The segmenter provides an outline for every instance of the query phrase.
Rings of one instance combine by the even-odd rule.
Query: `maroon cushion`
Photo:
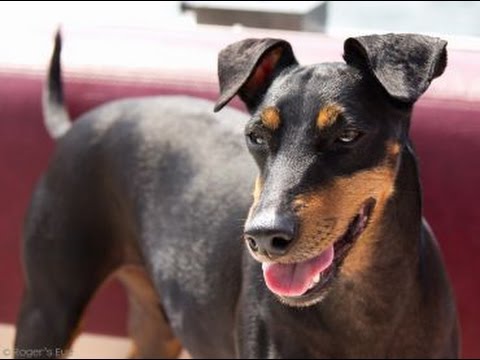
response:
[[[424,193],[425,214],[439,240],[453,285],[460,315],[463,357],[480,357],[480,314],[478,310],[480,261],[476,261],[480,252],[480,219],[476,201],[480,198],[480,80],[480,53],[450,50],[448,71],[437,80],[415,108],[412,129],[412,135],[419,155]],[[66,60],[67,76],[66,92],[71,113],[75,116],[110,99],[151,94],[186,94],[214,99],[217,93],[216,68],[216,53],[226,44],[250,36],[268,36],[285,38],[291,41],[300,61],[304,63],[339,60],[342,50],[342,41],[329,39],[313,34],[244,31],[236,33],[219,28],[206,28],[197,31],[171,32],[129,32],[121,33],[117,30],[103,34],[77,33],[66,34],[65,42],[75,48],[74,42],[82,39],[93,64],[88,68],[70,67]],[[32,72],[27,65],[21,68],[3,64],[0,55],[0,188],[2,192],[0,208],[0,237],[2,244],[0,255],[0,272],[3,276],[1,290],[0,322],[14,322],[21,297],[22,277],[19,252],[22,220],[35,182],[46,166],[54,145],[47,135],[42,122],[40,103],[41,80],[39,75],[44,71]],[[89,310],[87,330],[121,335],[125,332],[126,300],[117,283],[102,290]],[[101,62],[108,50],[88,52],[89,40],[108,43],[110,37],[117,39],[121,37],[125,49],[133,48],[138,59],[138,67],[127,67],[119,63]],[[167,55],[158,61],[158,67],[152,68],[149,62],[143,62],[142,53],[153,47]],[[33,60],[33,68],[42,70],[45,59]],[[174,67],[176,58],[182,58],[181,66]],[[185,59],[185,49],[189,49],[192,58]]]

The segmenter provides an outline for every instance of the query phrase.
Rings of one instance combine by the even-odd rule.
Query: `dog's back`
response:
[[[167,327],[172,326],[183,344],[201,356],[234,356],[233,333],[223,329],[233,327],[234,310],[240,289],[242,228],[254,179],[254,165],[248,160],[242,135],[247,116],[233,109],[220,117],[212,112],[213,104],[208,101],[184,97],[144,98],[111,102],[87,113],[71,124],[63,102],[60,74],[60,38],[57,37],[44,104],[47,126],[51,135],[57,138],[57,145],[48,169],[37,186],[32,199],[24,230],[24,260],[28,283],[19,319],[16,346],[21,349],[48,347],[54,349],[64,349],[72,340],[70,334],[77,325],[90,298],[104,281],[117,274],[128,287],[133,310],[130,321],[131,336],[136,339],[139,356],[172,355],[165,352],[156,322],[165,321]],[[157,337],[156,344],[143,350],[142,343],[149,337]],[[43,356],[53,355],[44,351]]]
[[[240,290],[241,262],[241,234],[254,177],[254,166],[247,158],[241,134],[245,116],[233,110],[228,113],[229,121],[223,122],[211,112],[212,102],[183,97],[165,97],[128,100],[111,103],[83,115],[59,141],[49,168],[35,192],[26,228],[25,257],[28,271],[42,277],[42,282],[53,276],[81,288],[81,282],[87,282],[84,286],[96,288],[108,275],[131,265],[146,267],[156,290],[162,296],[163,306],[174,329],[187,337],[181,337],[182,343],[190,348],[209,349],[216,352],[198,352],[202,356],[210,356],[234,342],[231,333],[222,330],[232,326],[235,304]],[[48,263],[56,275],[39,272],[40,263]],[[64,262],[75,265],[70,274]],[[95,274],[92,278],[80,279],[86,273]],[[89,296],[89,290],[85,289],[82,297]],[[233,352],[219,353],[231,357]],[[44,251],[37,252],[40,243]],[[189,333],[203,336],[188,337]]]

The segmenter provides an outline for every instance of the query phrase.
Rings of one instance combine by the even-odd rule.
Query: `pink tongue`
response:
[[[316,257],[301,263],[289,264],[263,264],[263,270],[264,278],[268,288],[274,293],[280,296],[291,297],[300,296],[307,292],[316,275],[319,274],[326,269],[332,264],[334,256],[333,244]]]

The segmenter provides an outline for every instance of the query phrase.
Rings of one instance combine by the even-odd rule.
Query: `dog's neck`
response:
[[[403,150],[395,183],[395,191],[385,207],[378,229],[375,235],[376,239],[372,243],[373,247],[368,260],[369,264],[352,277],[344,276],[340,278],[339,282],[321,304],[319,308],[326,310],[321,312],[333,322],[341,326],[342,318],[347,322],[356,319],[360,322],[370,323],[370,319],[386,319],[394,324],[396,316],[400,317],[402,309],[408,300],[403,296],[417,296],[419,251],[422,228],[422,205],[421,190],[416,159],[410,144],[406,144]],[[336,309],[336,317],[332,317],[332,307]],[[377,317],[376,312],[380,312],[384,315]],[[387,313],[391,311],[391,318]]]
[[[382,219],[383,226],[379,230],[379,250],[383,253],[385,258],[389,257],[394,261],[402,261],[408,264],[408,269],[414,272],[417,267],[415,265],[418,261],[418,251],[421,237],[422,225],[422,193],[416,157],[411,144],[409,140],[402,151],[399,167],[394,186],[394,192],[385,209]]]
[[[340,275],[338,281],[323,301],[311,309],[318,322],[317,324],[327,332],[332,329],[341,334],[346,347],[350,344],[369,344],[373,347],[379,346],[376,353],[388,353],[388,349],[383,347],[388,340],[378,342],[381,337],[388,339],[393,337],[396,330],[405,317],[406,312],[413,309],[408,305],[416,303],[415,299],[420,296],[419,277],[419,249],[422,227],[421,191],[415,155],[408,144],[403,150],[395,183],[395,191],[385,207],[375,239],[372,243],[372,251],[367,260],[369,264],[351,277]],[[349,349],[344,353],[339,351],[339,356],[349,354]],[[352,348],[352,353],[359,351]]]
[[[402,152],[398,170],[395,181],[393,194],[386,206],[381,221],[383,225],[379,229],[378,233],[379,239],[378,243],[384,253],[393,256],[403,254],[402,258],[417,252],[422,225],[422,194],[416,157],[409,141],[404,147]]]

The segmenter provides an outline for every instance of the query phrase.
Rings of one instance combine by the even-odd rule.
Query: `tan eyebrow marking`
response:
[[[268,107],[263,110],[261,116],[261,120],[264,126],[272,130],[277,130],[280,125],[280,116],[279,112],[277,108],[272,106],[273,107]]]
[[[317,120],[317,127],[320,128],[320,129],[333,124],[343,112],[343,108],[340,105],[333,103],[325,106],[321,109],[318,115]]]

